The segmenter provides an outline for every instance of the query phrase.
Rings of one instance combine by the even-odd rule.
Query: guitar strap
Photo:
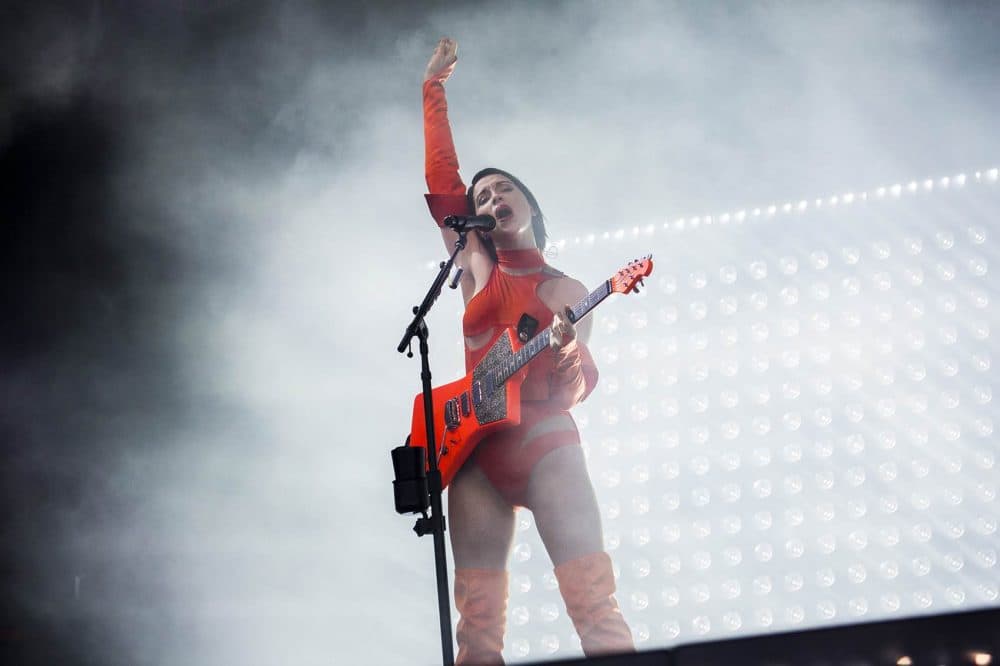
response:
[[[523,313],[517,325],[517,335],[521,343],[526,343],[534,336],[539,324],[538,320],[526,313]]]

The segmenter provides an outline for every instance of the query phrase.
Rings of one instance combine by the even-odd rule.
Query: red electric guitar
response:
[[[506,329],[472,371],[460,379],[432,390],[435,437],[439,439],[437,448],[438,466],[442,476],[443,487],[447,486],[478,443],[489,434],[520,423],[520,387],[527,373],[521,369],[550,344],[550,329],[548,327],[521,347],[517,334],[513,329]],[[572,308],[574,322],[578,321],[612,293],[630,294],[652,271],[653,263],[651,255],[628,264]],[[415,397],[409,445],[427,447],[423,393]]]

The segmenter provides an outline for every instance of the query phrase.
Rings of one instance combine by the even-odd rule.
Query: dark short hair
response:
[[[481,170],[474,175],[467,192],[468,203],[470,211],[474,212],[476,208],[473,196],[474,185],[484,177],[490,175],[501,175],[512,181],[515,185],[525,196],[533,209],[532,220],[532,228],[535,241],[539,250],[544,250],[547,239],[544,216],[538,203],[532,192],[516,177],[506,171],[490,167]],[[490,252],[496,261],[495,248],[491,240],[487,239]]]

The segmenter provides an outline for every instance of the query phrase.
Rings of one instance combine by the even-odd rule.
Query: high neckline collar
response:
[[[540,249],[536,248],[514,249],[497,249],[497,254],[499,266],[504,269],[524,269],[541,268],[546,264]]]

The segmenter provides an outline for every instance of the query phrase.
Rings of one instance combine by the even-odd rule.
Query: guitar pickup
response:
[[[463,392],[460,397],[460,401],[461,413],[462,417],[467,417],[471,414],[471,409],[470,400],[468,392]]]
[[[452,398],[445,403],[445,423],[447,430],[453,430],[459,427],[461,418],[459,412],[459,408],[458,399]]]

